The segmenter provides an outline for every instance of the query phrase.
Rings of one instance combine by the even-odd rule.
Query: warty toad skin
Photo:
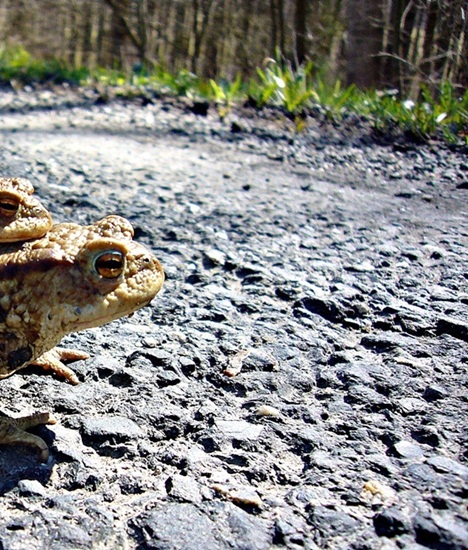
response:
[[[109,216],[89,226],[65,223],[55,225],[44,237],[23,243],[0,244],[0,378],[4,378],[32,363],[54,372],[74,384],[78,383],[77,375],[61,361],[87,358],[87,354],[56,347],[62,337],[69,333],[102,325],[132,313],[149,303],[161,289],[164,279],[163,268],[152,252],[142,245],[133,241],[133,228],[127,220],[118,216]],[[47,412],[16,419],[0,418],[0,443],[21,443],[39,447],[43,461],[48,458],[48,448],[41,439],[22,430],[33,425],[56,422]]]

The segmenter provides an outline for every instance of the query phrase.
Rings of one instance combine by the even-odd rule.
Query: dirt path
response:
[[[214,114],[199,118],[177,104],[160,102],[141,107],[134,104],[91,105],[0,113],[0,174],[28,176],[57,221],[91,222],[113,212],[131,219],[139,240],[151,246],[165,267],[167,279],[163,295],[133,317],[66,338],[66,344],[91,352],[93,358],[75,365],[81,384],[75,388],[30,369],[0,382],[1,411],[15,416],[38,408],[52,411],[60,423],[37,431],[49,442],[53,457],[43,466],[33,452],[4,447],[0,453],[0,547],[5,548],[224,548],[464,548],[468,542],[462,498],[468,472],[462,434],[466,423],[466,375],[468,328],[467,161],[462,152],[438,146],[380,146],[365,139],[312,125],[300,137],[287,133],[278,121],[248,119],[238,114],[222,124]]]

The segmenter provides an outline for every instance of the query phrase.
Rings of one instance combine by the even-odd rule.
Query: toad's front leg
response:
[[[44,370],[54,372],[58,377],[64,378],[72,384],[75,385],[79,384],[79,380],[73,370],[64,364],[63,361],[72,361],[88,359],[89,355],[84,352],[57,347],[45,353],[30,363],[30,364],[39,366]]]

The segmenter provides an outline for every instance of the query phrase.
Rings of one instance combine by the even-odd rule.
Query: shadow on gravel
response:
[[[23,446],[2,446],[0,449],[0,496],[18,486],[23,495],[33,494],[38,491],[49,482],[56,461],[51,459],[45,464],[41,463],[38,452]],[[41,429],[31,430],[31,433],[38,435],[46,440],[50,443],[50,437],[48,438],[46,432],[52,433],[42,426]],[[38,485],[28,483],[32,481],[38,482]]]

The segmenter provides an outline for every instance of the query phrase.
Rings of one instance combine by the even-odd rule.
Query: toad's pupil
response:
[[[112,252],[103,254],[97,259],[96,264],[96,269],[99,274],[103,277],[108,278],[113,278],[118,277],[121,273],[123,269],[124,262],[122,254],[119,252]]]
[[[2,199],[4,200],[0,200],[0,211],[3,215],[8,216],[13,216],[16,212],[18,209],[18,202],[12,199]]]

